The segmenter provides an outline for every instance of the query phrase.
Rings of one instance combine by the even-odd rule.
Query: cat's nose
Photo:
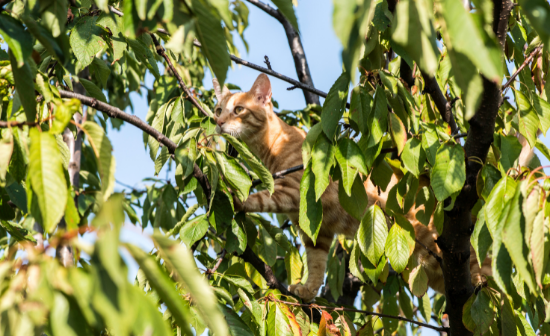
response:
[[[221,127],[225,124],[225,120],[223,120],[220,118],[219,117],[216,121],[217,125],[220,127]]]

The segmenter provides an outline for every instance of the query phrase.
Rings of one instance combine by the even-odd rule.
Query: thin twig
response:
[[[208,279],[210,279],[211,275],[217,271],[217,270],[221,264],[227,252],[226,249],[223,249],[220,254],[216,263],[212,269],[207,269],[205,273],[207,275]]]
[[[304,169],[304,165],[299,165],[271,174],[274,179],[284,178],[284,176],[294,172],[296,172]],[[261,180],[257,179],[258,180],[253,180],[252,184],[252,188],[259,185],[263,182]]]
[[[538,52],[542,49],[542,45],[534,49],[531,54],[527,57],[519,68],[514,72],[510,78],[502,87],[502,91],[503,91],[508,88],[522,70],[528,65]]]
[[[321,306],[314,303],[308,304],[299,303],[280,300],[277,299],[272,296],[266,296],[265,300],[281,303],[294,306],[307,307],[311,309],[317,309],[339,311],[348,311],[353,312],[385,318],[390,318],[414,324],[431,329],[438,331],[448,332],[450,330],[448,328],[435,326],[425,323],[417,321],[412,320],[404,317],[385,314],[356,309],[353,308],[341,307]]]
[[[269,59],[267,55],[265,55],[264,58],[265,59],[264,62],[269,70],[273,70],[272,69]]]
[[[39,121],[33,122],[26,121],[22,122],[18,121],[0,121],[0,128],[9,128],[14,127],[21,128],[24,126],[31,126],[29,127],[37,126],[44,122],[51,120],[55,117],[54,116],[50,116],[46,118]]]
[[[179,74],[176,70],[162,45],[159,42],[155,35],[151,33],[148,34],[151,36],[157,52],[157,54],[164,58],[168,66],[176,77],[180,87],[182,89],[186,96],[185,98],[189,100],[194,106],[206,116],[208,117],[210,116],[204,109],[201,105],[195,98],[189,89],[183,81],[183,80]]]
[[[415,238],[416,243],[417,243],[425,249],[426,249],[429,254],[435,258],[438,262],[440,265],[442,262],[442,258],[436,253],[430,249],[424,244],[419,240]]]
[[[298,87],[303,90],[309,91],[325,98],[328,94],[324,92],[315,88],[302,83],[289,77],[258,65],[247,61],[236,56],[231,54],[230,57],[234,62],[256,70],[272,76],[292,84]],[[201,43],[197,41],[193,41],[194,45],[198,47],[202,47]]]
[[[123,12],[122,12],[114,7],[113,6],[109,6],[109,10],[113,13],[119,16],[123,16],[124,15]]]

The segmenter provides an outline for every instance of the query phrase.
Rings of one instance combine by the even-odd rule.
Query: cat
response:
[[[217,133],[229,133],[244,142],[272,173],[302,164],[302,144],[306,136],[306,131],[287,124],[276,115],[273,110],[271,84],[267,75],[260,73],[249,92],[232,93],[225,87],[221,88],[217,80],[213,80],[216,97],[218,102],[215,108]],[[307,252],[308,279],[304,284],[289,284],[289,291],[307,302],[315,298],[319,289],[323,285],[329,249],[335,234],[342,234],[353,238],[360,222],[349,214],[341,207],[338,197],[338,182],[331,181],[321,197],[323,212],[323,220],[315,245],[308,236],[299,230],[301,239]],[[286,214],[293,224],[298,228],[300,193],[299,189],[303,171],[288,174],[282,179],[275,180],[275,189],[272,195],[266,190],[251,194],[243,204],[234,196],[235,211],[279,213]],[[440,293],[444,293],[444,283],[443,274],[437,260],[421,245],[417,243],[413,255],[424,267],[429,279],[429,286]],[[433,252],[442,254],[434,240],[438,237],[432,217],[428,227],[416,220],[416,212],[425,209],[423,205],[419,207],[413,206],[406,216],[415,229],[416,239]],[[368,177],[365,183],[369,207],[376,203],[384,209],[389,191],[402,177],[396,171],[385,191],[379,190]],[[481,269],[477,261],[474,250],[471,246],[470,266],[472,284],[477,285],[485,281],[484,275],[491,275],[491,260],[486,258]]]

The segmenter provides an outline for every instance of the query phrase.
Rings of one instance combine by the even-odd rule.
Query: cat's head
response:
[[[260,74],[249,91],[232,94],[225,86],[222,90],[216,78],[212,80],[218,102],[215,107],[216,123],[217,123],[216,132],[220,134],[225,133],[230,134],[238,138],[242,137],[247,138],[261,131],[266,128],[270,114],[273,115],[273,106],[271,102],[271,85],[267,75]]]

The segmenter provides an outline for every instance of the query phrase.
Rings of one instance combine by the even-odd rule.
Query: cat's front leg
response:
[[[234,206],[236,211],[253,212],[285,213],[291,213],[299,211],[299,191],[290,190],[290,189],[276,185],[274,193],[271,196],[268,191],[264,190],[250,195],[246,201],[242,204],[234,195]]]

